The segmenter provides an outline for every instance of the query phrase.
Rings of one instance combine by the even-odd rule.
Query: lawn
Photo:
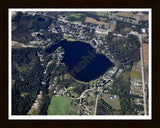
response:
[[[48,112],[47,110],[48,115],[68,115],[69,114],[69,110],[71,105],[71,100],[68,98],[60,96],[53,96],[51,100],[51,102],[48,108]]]

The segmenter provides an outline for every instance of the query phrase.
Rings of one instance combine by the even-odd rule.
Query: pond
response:
[[[63,58],[62,61],[63,62],[68,66],[68,69],[71,75],[76,79],[80,81],[87,82],[88,82],[97,78],[102,75],[110,68],[114,66],[114,65],[105,55],[96,53],[96,49],[95,49],[89,44],[84,42],[78,41],[70,41],[64,40],[55,45],[53,45],[46,49],[46,50],[47,53],[51,53],[61,46],[63,48],[64,48],[65,53]]]
[[[39,16],[37,20],[41,22],[41,21],[45,21],[45,19],[41,17],[40,18]]]

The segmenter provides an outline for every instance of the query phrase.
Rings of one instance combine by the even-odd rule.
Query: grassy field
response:
[[[111,100],[108,96],[107,94],[102,94],[102,96],[103,100],[111,106],[112,106],[112,108],[116,110],[120,110],[121,108],[119,98],[118,96],[116,99]]]
[[[86,15],[81,13],[75,13],[68,15],[66,19],[66,20],[71,21],[79,21],[84,22],[86,18]]]
[[[133,69],[130,73],[130,77],[132,78],[136,78],[141,79],[141,72],[139,71],[133,71]]]
[[[70,99],[65,97],[59,96],[60,97],[54,96],[53,96],[51,100],[51,102],[48,108],[48,112],[47,110],[48,115],[68,115],[69,114],[69,110],[71,105],[71,103]]]
[[[102,16],[108,15],[108,12],[97,12],[97,15]]]

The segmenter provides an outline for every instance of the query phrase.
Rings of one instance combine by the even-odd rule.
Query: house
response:
[[[141,29],[144,34],[146,31],[144,28],[142,29]]]
[[[109,97],[112,101],[114,98],[114,96],[109,96]]]
[[[110,96],[108,97],[112,100],[117,98],[117,95],[112,95],[114,96]]]

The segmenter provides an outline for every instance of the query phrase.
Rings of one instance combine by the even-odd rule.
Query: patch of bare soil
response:
[[[108,23],[103,23],[105,22],[98,21],[93,18],[89,17],[86,17],[85,23],[86,22],[97,24],[101,25],[105,24],[103,25],[108,25]]]
[[[142,44],[143,50],[143,54],[144,64],[148,66],[149,60],[149,45],[145,43]]]
[[[134,14],[131,12],[119,12],[115,14],[119,15],[117,16],[130,17],[134,17]]]

